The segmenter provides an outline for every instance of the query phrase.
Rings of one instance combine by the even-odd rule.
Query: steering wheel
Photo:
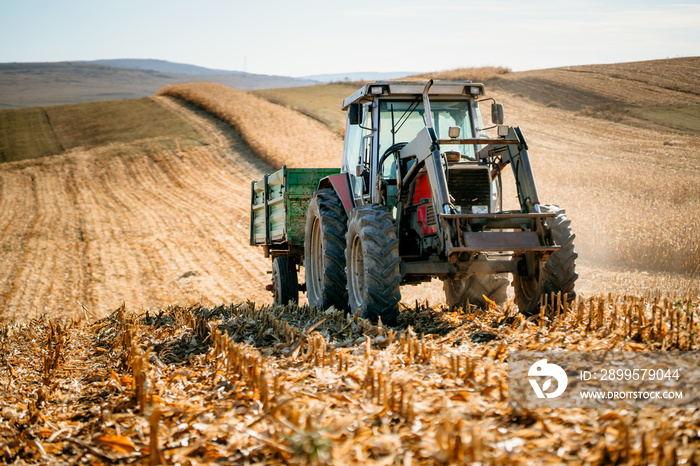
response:
[[[400,142],[394,144],[387,149],[384,152],[380,158],[379,162],[378,167],[382,167],[385,161],[388,157],[390,155],[395,152],[397,152],[404,148],[408,143],[406,142]]]

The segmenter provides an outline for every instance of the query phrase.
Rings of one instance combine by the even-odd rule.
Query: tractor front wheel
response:
[[[387,207],[375,204],[368,204],[357,207],[351,212],[348,225],[346,254],[348,295],[351,313],[360,310],[360,316],[376,323],[380,317],[384,324],[396,325],[399,313],[400,289],[400,259],[395,224],[391,212]]]
[[[555,205],[542,205],[541,212],[553,212],[555,216],[551,223],[552,240],[562,248],[555,252],[543,263],[537,268],[535,275],[527,277],[515,275],[513,282],[515,297],[515,302],[521,313],[530,316],[538,313],[539,309],[541,296],[556,293],[567,294],[567,301],[571,302],[575,297],[575,291],[574,286],[578,276],[575,270],[575,261],[578,256],[574,248],[574,235],[570,226],[570,220],[565,214],[565,210]]]
[[[304,261],[307,295],[309,305],[324,310],[332,306],[340,310],[346,310],[348,305],[347,297],[345,267],[345,237],[347,229],[347,217],[339,198],[333,189],[322,189],[315,192],[310,201],[307,212],[304,245]]]

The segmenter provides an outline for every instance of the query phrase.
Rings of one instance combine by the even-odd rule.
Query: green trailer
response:
[[[306,214],[310,198],[318,186],[321,179],[340,173],[340,168],[289,168],[285,166],[281,169],[266,176],[261,180],[252,182],[251,196],[250,245],[261,246],[266,257],[272,257],[272,283],[267,289],[273,292],[275,302],[279,304],[287,304],[290,300],[298,302],[300,288],[297,277],[297,267],[303,264]]]

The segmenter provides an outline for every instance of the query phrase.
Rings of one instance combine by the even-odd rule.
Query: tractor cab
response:
[[[501,210],[500,180],[500,167],[493,158],[479,157],[479,138],[487,138],[478,100],[484,93],[483,85],[467,82],[453,82],[430,85],[425,96],[426,83],[376,82],[367,85],[345,100],[344,107],[348,113],[342,171],[348,173],[356,204],[380,203],[393,209],[399,226],[403,256],[427,257],[439,247],[436,236],[440,230],[436,213],[493,213]],[[410,143],[427,129],[430,135],[430,147],[426,147],[417,158],[406,152],[411,149]],[[432,170],[434,181],[430,183],[431,164],[426,165],[424,157],[434,149],[438,149],[441,168]],[[492,112],[501,116],[495,123],[502,123],[502,107],[494,103]],[[433,200],[443,198],[441,204],[449,210],[441,210]],[[436,191],[436,183],[442,186],[442,193]]]
[[[442,153],[447,164],[478,164],[478,147],[472,144],[462,144],[459,140],[475,138],[484,128],[477,98],[483,95],[483,85],[466,82],[455,82],[435,84],[430,89],[430,116],[427,115],[422,94],[426,83],[396,82],[374,82],[366,85],[343,102],[343,107],[348,113],[342,170],[350,175],[356,200],[360,202],[378,202],[372,188],[382,184],[380,196],[386,196],[388,205],[396,205],[397,177],[408,172],[416,160],[403,160],[396,156],[397,151],[415,138],[428,124],[428,118],[431,118],[436,138],[441,141],[449,141],[443,148]]]
[[[380,202],[393,207],[402,200],[398,194],[402,176],[406,175],[417,162],[416,158],[401,158],[400,151],[426,127],[431,126],[435,140],[439,142],[443,163],[447,168],[448,190],[456,201],[454,212],[470,211],[485,213],[500,210],[499,186],[487,160],[479,158],[480,145],[474,143],[475,138],[484,137],[484,127],[478,100],[484,93],[484,85],[467,82],[451,82],[432,85],[429,90],[429,116],[426,112],[423,94],[425,83],[399,82],[381,82],[369,83],[344,101],[343,108],[348,112],[342,170],[349,174],[356,203]],[[416,185],[411,187],[412,195],[403,196],[407,208],[429,203],[426,169],[422,168],[414,179]],[[477,186],[478,194],[471,191],[463,193],[465,185]],[[502,107],[494,105],[493,113],[501,112],[501,120],[494,123],[502,123]],[[410,206],[405,200],[412,197],[414,202]],[[428,231],[430,226],[422,229]]]

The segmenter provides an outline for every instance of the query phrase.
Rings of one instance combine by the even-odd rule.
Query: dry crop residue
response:
[[[160,90],[158,94],[182,99],[205,110],[231,125],[239,131],[252,151],[262,159],[276,168],[280,168],[284,165],[292,167],[339,167],[341,158],[343,141],[326,127],[317,121],[291,109],[271,103],[252,94],[214,83],[189,83],[168,86]]]
[[[177,464],[206,464],[216,461],[237,464],[540,464],[546,462],[584,464],[696,464],[700,459],[700,411],[690,408],[660,409],[527,409],[508,403],[507,358],[511,350],[635,351],[666,350],[698,351],[699,301],[610,297],[575,301],[571,307],[553,306],[538,318],[526,320],[512,308],[451,312],[419,306],[402,310],[398,329],[386,329],[334,310],[318,311],[302,307],[258,307],[252,303],[205,308],[197,306],[136,315],[120,308],[104,319],[87,323],[45,318],[4,326],[0,334],[1,386],[0,459],[6,461],[71,462]]]
[[[259,251],[248,246],[248,205],[250,180],[272,170],[250,152],[235,131],[207,116],[164,97],[157,100],[186,118],[211,140],[211,145],[178,150],[144,149],[142,140],[138,152],[130,144],[115,144],[87,151],[76,149],[67,154],[0,165],[0,259],[5,266],[0,271],[0,306],[3,318],[22,320],[43,313],[74,315],[83,311],[78,301],[98,316],[124,302],[142,308],[211,300],[215,303],[266,298],[270,295],[264,291],[267,266]]]

